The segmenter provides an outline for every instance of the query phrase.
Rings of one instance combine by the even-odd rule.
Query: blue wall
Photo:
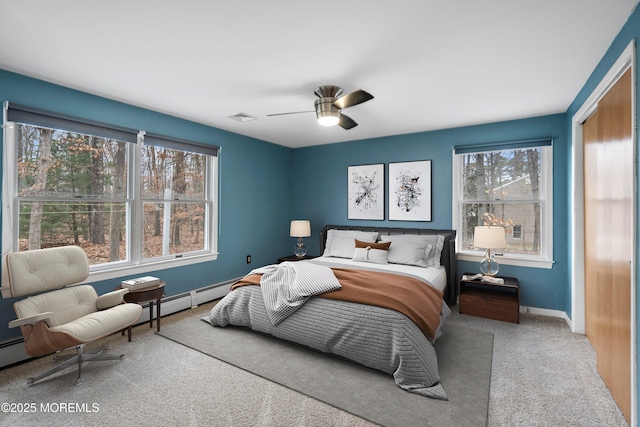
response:
[[[291,149],[207,126],[146,110],[0,70],[0,100],[31,106],[84,118],[199,142],[215,144],[222,147],[219,164],[221,170],[220,203],[219,258],[215,261],[164,270],[156,274],[167,281],[166,292],[167,296],[242,276],[252,267],[272,263],[279,257],[291,253],[293,244],[288,231],[291,211],[290,185]],[[20,335],[19,329],[7,329],[7,323],[15,318],[11,299],[1,299],[0,304],[0,342]],[[99,294],[109,291],[119,284],[119,278],[94,284]],[[246,257],[252,254],[252,265],[246,265]]]
[[[392,227],[418,227],[452,229],[452,146],[519,140],[549,136],[553,137],[554,151],[554,257],[555,263],[552,269],[536,269],[501,265],[501,273],[508,276],[518,277],[521,289],[521,304],[550,309],[563,310],[565,306],[568,262],[567,255],[567,188],[568,170],[567,145],[571,143],[566,134],[566,116],[561,114],[535,118],[380,138],[296,149],[293,153],[293,183],[292,202],[293,216],[311,219],[314,235],[326,224],[374,225]],[[432,160],[432,222],[370,221],[347,220],[347,167],[353,165],[399,162],[414,160]],[[313,237],[307,244],[310,254],[321,254],[319,239]],[[477,263],[459,262],[458,272],[477,270]],[[388,200],[388,187],[385,191],[385,200]],[[385,174],[389,173],[386,165]]]

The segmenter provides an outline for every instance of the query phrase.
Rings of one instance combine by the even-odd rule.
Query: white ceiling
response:
[[[639,0],[355,0],[342,1],[256,0],[230,1],[200,0],[116,0],[87,2],[82,0],[0,0],[0,68],[289,147],[298,147],[408,133],[565,112],[635,7]],[[347,131],[337,126],[328,128],[318,125],[313,113],[271,117],[266,114],[313,109],[315,87],[326,84],[341,86],[345,93],[361,88],[373,94],[375,99],[343,111],[360,125]],[[226,117],[242,111],[259,119],[241,124]]]

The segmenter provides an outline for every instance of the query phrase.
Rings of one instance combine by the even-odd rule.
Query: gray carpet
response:
[[[157,335],[146,324],[134,329],[132,343],[118,333],[108,337],[111,354],[126,353],[122,361],[88,363],[83,366],[83,384],[75,386],[76,371],[72,368],[62,371],[29,387],[26,383],[28,377],[43,371],[51,365],[50,357],[43,357],[11,368],[0,370],[0,403],[14,404],[13,410],[0,408],[0,427],[87,427],[91,426],[256,427],[294,426],[298,427],[372,427],[370,422],[240,369],[219,360]]]
[[[468,328],[447,325],[443,335],[436,345],[439,361],[442,384],[449,397],[449,401],[440,401],[409,393],[397,387],[391,376],[353,363],[243,329],[230,327],[224,328],[213,327],[195,317],[161,329],[160,335],[209,355],[363,418],[385,426],[432,425],[486,426],[494,334]]]
[[[31,387],[26,386],[27,378],[47,369],[51,363],[49,357],[38,358],[16,366],[0,369],[0,402],[37,404],[37,412],[0,412],[0,426],[25,427],[44,425],[55,427],[92,426],[220,426],[373,427],[372,423],[354,415],[157,335],[146,323],[134,328],[132,343],[117,333],[100,341],[110,342],[110,353],[127,353],[122,362],[87,363],[83,369],[85,382],[75,387],[75,370],[64,371]],[[494,336],[488,427],[570,426],[599,427],[629,427],[596,370],[595,354],[586,337],[571,333],[565,320],[529,314],[522,314],[520,325],[458,314],[455,305],[447,324],[491,332]],[[198,318],[209,312],[215,301],[163,318],[162,329],[190,317]],[[62,402],[100,406],[98,412],[45,412],[40,405]]]

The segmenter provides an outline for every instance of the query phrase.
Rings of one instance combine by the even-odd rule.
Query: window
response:
[[[522,239],[522,225],[515,225],[513,226],[512,235],[513,239]]]
[[[217,219],[216,179],[218,147],[202,145],[79,120],[25,107],[5,104],[6,113],[4,165],[3,218],[3,253],[67,245],[78,245],[87,252],[92,272],[122,268],[129,269],[146,266],[146,271],[185,264],[188,259],[215,258]]]
[[[140,197],[143,215],[143,258],[182,256],[188,253],[196,253],[207,250],[211,244],[209,238],[212,229],[209,225],[209,219],[212,215],[211,193],[213,188],[206,176],[211,174],[213,160],[217,159],[215,153],[203,147],[184,146],[158,136],[146,135],[140,152]]]
[[[454,147],[454,225],[458,231],[458,247],[460,259],[475,260],[484,250],[473,246],[474,229],[478,225],[496,225],[505,227],[507,247],[499,251],[502,255],[502,263],[520,265],[550,267],[552,262],[552,149],[550,140],[518,142],[481,147]]]

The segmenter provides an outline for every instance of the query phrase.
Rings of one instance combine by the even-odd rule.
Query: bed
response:
[[[255,331],[345,358],[392,375],[396,385],[410,392],[433,398],[447,400],[446,391],[441,387],[436,354],[433,345],[442,332],[441,327],[450,311],[446,302],[456,300],[454,230],[334,226],[327,226],[319,233],[323,256],[309,260],[267,266],[254,270],[233,286],[232,291],[213,307],[206,320],[213,325],[222,327],[231,325],[251,328]]]

